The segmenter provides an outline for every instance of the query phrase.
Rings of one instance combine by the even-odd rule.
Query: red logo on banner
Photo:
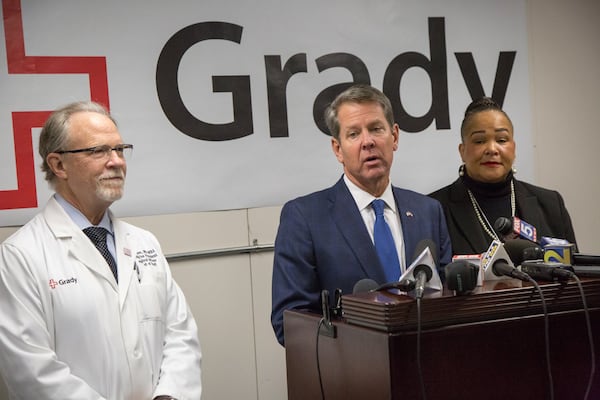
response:
[[[26,56],[25,49],[23,26],[20,0],[2,0],[2,6],[8,70],[8,74],[87,74],[89,78],[91,99],[109,107],[108,83],[105,57],[78,57]],[[0,190],[0,209],[36,208],[37,204],[35,173],[32,139],[32,128],[42,127],[51,111],[41,111],[25,112],[13,111],[12,114],[17,190]]]

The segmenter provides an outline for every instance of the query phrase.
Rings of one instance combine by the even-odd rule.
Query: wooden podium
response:
[[[421,302],[421,365],[427,399],[550,399],[550,394],[546,355],[545,328],[540,297],[536,289],[529,284],[514,280],[489,282],[469,295],[457,296],[450,292],[427,293]],[[342,296],[343,318],[333,320],[337,336],[317,335],[321,315],[299,311],[285,311],[284,316],[288,394],[290,400],[322,399],[321,384],[325,400],[422,399],[417,363],[416,300],[404,294],[390,291],[348,295]],[[549,346],[555,400],[583,399],[591,370],[591,351],[583,306],[577,284],[572,281],[566,284],[552,283],[541,285],[549,314]],[[600,279],[581,279],[590,315],[596,358],[600,364]],[[592,390],[588,399],[600,399],[600,372],[597,366]]]

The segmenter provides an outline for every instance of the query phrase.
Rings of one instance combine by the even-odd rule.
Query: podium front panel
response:
[[[436,324],[421,331],[421,362],[427,399],[550,399],[545,347],[544,318],[540,313],[526,314],[520,312],[513,316],[444,325]],[[417,334],[415,329],[399,330],[392,332],[349,323],[343,319],[335,320],[336,338],[319,335],[317,348],[317,337],[320,315],[298,311],[285,311],[284,316],[288,394],[288,399],[321,399],[321,385],[325,400],[400,399],[421,399],[416,353]],[[550,357],[555,400],[583,399],[591,367],[591,357],[584,311],[571,302],[570,310],[561,305],[549,314]],[[600,356],[600,310],[593,294],[589,303],[596,359]],[[600,398],[600,374],[597,368],[590,399]],[[317,368],[317,350],[319,357],[321,383]]]

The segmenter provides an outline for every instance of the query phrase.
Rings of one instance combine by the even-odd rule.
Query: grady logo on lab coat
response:
[[[70,283],[76,284],[77,282],[77,278],[71,277],[73,278],[65,279],[59,279],[58,282],[53,279],[50,279],[49,282],[49,286],[53,289],[57,288],[56,287],[56,286],[61,285],[72,284]]]

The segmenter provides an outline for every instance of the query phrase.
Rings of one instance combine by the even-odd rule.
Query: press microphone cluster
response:
[[[499,279],[504,276],[530,282],[538,292],[544,317],[544,327],[545,349],[550,395],[553,399],[552,374],[550,351],[548,311],[543,291],[536,280],[551,281],[567,281],[573,278],[577,283],[581,295],[586,321],[591,353],[591,369],[585,397],[589,394],[593,384],[595,373],[595,356],[590,318],[587,308],[582,285],[572,265],[577,261],[577,253],[574,254],[569,263],[551,262],[546,261],[548,257],[547,248],[563,257],[569,252],[559,252],[563,248],[569,251],[576,246],[564,241],[553,241],[550,247],[536,242],[537,237],[535,228],[520,220],[504,218],[497,220],[495,226],[497,233],[502,235],[503,240],[494,240],[486,252],[481,258],[481,265],[484,275],[484,280],[491,279]],[[469,269],[463,260],[463,265],[457,265],[447,264],[446,269],[447,286],[451,289],[464,288],[462,280],[465,275],[469,283],[477,279],[468,273]],[[515,222],[510,230],[506,232],[506,221]],[[453,271],[461,271],[459,279],[453,276]],[[592,257],[591,258],[600,261],[600,257]],[[541,243],[546,239],[542,238]]]
[[[564,239],[543,236],[538,240],[536,228],[532,225],[517,217],[508,218],[506,217],[500,217],[495,221],[494,226],[495,231],[503,242],[521,239],[529,242],[531,246],[525,248],[526,251],[533,252],[538,252],[538,254],[528,254],[523,257],[527,260],[539,258],[537,256],[540,251],[545,262],[556,262],[568,265],[595,266],[600,266],[600,256],[596,255],[584,254],[576,252],[576,245]],[[517,265],[521,263],[514,260]]]
[[[550,281],[559,280],[563,281],[571,279],[574,274],[573,264],[577,255],[571,252],[574,245],[565,240],[544,237],[540,240],[541,246],[537,240],[537,231],[534,226],[516,217],[511,218],[501,217],[495,221],[494,229],[502,238],[506,250],[514,264],[520,266],[522,272],[527,274],[534,279]]]

